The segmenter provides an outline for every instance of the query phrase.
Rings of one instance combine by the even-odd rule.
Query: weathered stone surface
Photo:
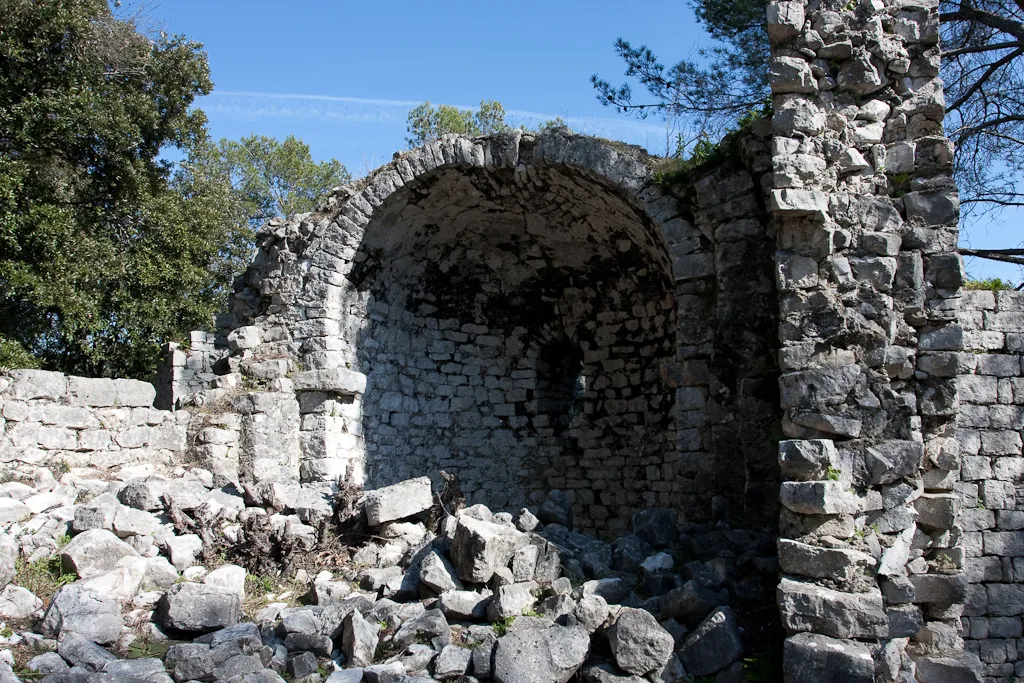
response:
[[[778,459],[783,475],[789,480],[804,481],[825,480],[829,468],[836,464],[836,453],[833,441],[825,439],[815,440],[786,440],[779,442]]]
[[[431,589],[439,593],[451,590],[461,590],[462,585],[456,575],[456,571],[446,557],[436,552],[431,552],[425,557],[420,566],[419,578],[422,583]]]
[[[494,657],[494,679],[499,683],[566,683],[582,665],[589,651],[590,641],[587,632],[583,628],[555,626],[547,629],[532,629],[510,633],[498,639]]]
[[[866,572],[876,565],[875,559],[869,555],[852,549],[818,547],[787,539],[780,539],[778,544],[780,568],[786,573],[847,583],[856,579],[863,579],[867,576]]]
[[[675,618],[686,623],[701,621],[715,607],[727,604],[724,596],[718,592],[703,587],[696,580],[690,580],[681,587],[668,592],[660,600],[662,618]]]
[[[672,653],[674,646],[674,641],[672,637],[648,611],[623,607],[615,622],[608,630],[608,641],[617,665],[624,671],[637,675],[643,675],[653,671],[659,671],[664,667]]]
[[[840,481],[784,482],[781,487],[780,498],[783,505],[792,511],[808,515],[831,514],[853,514],[863,510],[863,501]]]
[[[114,597],[98,594],[79,585],[71,584],[60,589],[46,611],[42,625],[43,633],[55,637],[72,633],[77,634],[90,641],[103,644],[113,642],[120,636],[123,626],[119,604]]]
[[[692,675],[708,675],[723,670],[743,655],[743,647],[738,627],[732,612],[728,607],[719,607],[706,617],[693,632],[687,636],[679,650],[679,657],[688,673]]]
[[[535,605],[536,599],[532,592],[537,584],[531,583],[521,583],[517,584],[505,585],[498,587],[490,602],[486,606],[487,617],[493,621],[497,621],[520,615]]]
[[[230,626],[238,622],[241,608],[241,600],[236,592],[229,592],[215,586],[192,583],[181,583],[172,586],[165,595],[160,606],[161,623],[166,628],[189,632],[207,632]]]
[[[886,441],[867,448],[865,454],[865,462],[869,472],[872,484],[891,484],[907,476],[916,475],[921,466],[924,455],[924,449],[923,444],[911,441]]]
[[[403,519],[414,516],[428,510],[433,503],[430,480],[424,476],[420,478],[404,481],[394,485],[368,492],[366,496],[365,511],[368,523],[373,527],[390,521]]]
[[[342,641],[342,649],[345,654],[347,662],[352,666],[367,666],[373,663],[379,638],[377,625],[369,623],[362,615],[359,610],[355,610],[345,617]]]
[[[842,681],[852,683],[875,683],[874,661],[868,647],[855,641],[847,640],[839,640],[818,634],[810,633],[802,633],[786,639],[784,649],[784,672],[786,683],[820,683],[824,681]]]
[[[419,617],[406,621],[394,635],[393,640],[397,645],[406,646],[414,642],[428,641],[438,649],[451,642],[450,626],[440,610],[433,609],[425,612]]]
[[[486,583],[491,577],[496,569],[507,566],[516,550],[528,542],[528,537],[514,528],[477,520],[465,515],[459,515],[450,553],[460,579],[475,583]]]
[[[105,650],[94,642],[76,633],[70,633],[58,641],[58,654],[74,666],[83,668],[89,671],[101,671],[107,663],[116,660],[115,656]]]
[[[633,533],[648,542],[655,548],[662,548],[678,541],[679,537],[679,532],[677,524],[677,512],[664,508],[652,508],[636,512],[633,516],[632,523]]]
[[[572,528],[573,520],[573,513],[572,502],[566,493],[557,489],[551,491],[547,496],[541,505],[537,513],[537,517],[543,524],[559,524],[568,528]]]
[[[451,644],[444,647],[441,652],[434,661],[434,679],[439,680],[447,680],[456,679],[466,674],[469,668],[473,652],[470,649]]]
[[[20,586],[9,585],[0,592],[0,617],[7,619],[26,619],[41,611],[44,603],[30,591]]]
[[[833,590],[812,584],[799,582],[783,578],[777,590],[777,595],[784,626],[792,632],[811,631],[838,638],[875,638],[886,637],[888,630],[888,620],[884,612],[881,593],[876,591],[863,593],[847,593]]]

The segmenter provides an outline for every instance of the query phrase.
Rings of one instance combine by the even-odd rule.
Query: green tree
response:
[[[237,141],[222,139],[217,147],[217,161],[239,198],[246,221],[254,228],[273,217],[288,217],[313,210],[319,197],[334,187],[350,182],[351,176],[345,167],[336,159],[317,163],[313,159],[308,144],[291,135],[281,142],[272,137],[253,135]]]
[[[425,102],[412,109],[407,116],[407,130],[409,134],[406,140],[410,150],[448,134],[483,135],[506,131],[510,128],[505,119],[505,110],[499,102],[482,100],[478,110],[462,109],[448,105],[433,106],[430,102]]]
[[[175,179],[171,165],[160,158],[161,150],[172,146],[190,154],[204,145],[205,115],[190,105],[212,88],[202,46],[181,36],[145,35],[133,20],[118,19],[104,0],[6,0],[0,38],[0,336],[9,352],[15,344],[47,367],[87,375],[147,376],[153,370],[162,341],[182,337],[190,328],[207,325],[228,283],[223,263],[233,257],[237,225],[227,218],[220,204],[228,192],[214,183]]]

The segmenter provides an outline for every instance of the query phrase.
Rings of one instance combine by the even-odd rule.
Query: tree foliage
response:
[[[313,210],[319,197],[334,187],[350,182],[351,176],[345,167],[336,159],[317,163],[313,159],[308,145],[291,134],[280,143],[273,137],[253,135],[237,141],[222,139],[217,146],[219,161],[228,180],[241,200],[242,210],[248,223],[254,228],[274,216],[285,217]]]
[[[1000,0],[943,0],[940,4],[942,48],[942,76],[945,84],[946,112],[946,130],[955,147],[955,173],[964,206],[969,210],[1006,206],[1024,206],[1024,55],[1024,2]]]
[[[0,365],[40,365],[82,375],[150,377],[164,341],[184,339],[190,329],[207,328],[215,311],[222,309],[234,273],[246,263],[251,252],[252,226],[270,217],[308,210],[319,193],[349,178],[337,160],[315,164],[306,145],[291,136],[282,143],[258,136],[214,145],[207,136],[205,115],[192,102],[212,89],[205,52],[197,42],[144,30],[135,18],[118,17],[105,0],[6,0],[0,28]],[[160,155],[173,147],[184,160],[174,165]]]
[[[407,117],[407,130],[409,134],[406,140],[410,150],[448,134],[481,135],[501,132],[511,129],[505,120],[506,114],[503,106],[498,101],[482,100],[478,110],[464,109],[444,104],[435,106],[428,101],[421,104],[411,110]]]
[[[954,170],[964,205],[985,208],[1024,204],[1024,60],[1024,0],[940,0],[941,66],[947,105],[946,129],[957,150]],[[627,82],[617,87],[595,74],[591,79],[600,101],[622,112],[643,117],[653,113],[681,122],[688,132],[686,146],[700,139],[718,139],[743,114],[770,100],[768,65],[769,45],[764,27],[766,0],[691,0],[698,20],[718,44],[667,67],[646,45],[636,48],[620,37],[614,48],[625,63]],[[629,80],[641,85],[644,95],[634,93]]]

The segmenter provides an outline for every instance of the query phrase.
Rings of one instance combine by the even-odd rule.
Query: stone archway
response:
[[[324,228],[304,279],[305,327],[319,332],[301,341],[302,378],[344,368],[366,375],[365,394],[359,395],[361,454],[326,452],[342,435],[331,435],[331,417],[303,418],[314,426],[304,438],[304,460],[360,460],[366,482],[376,486],[441,469],[457,472],[470,501],[514,509],[534,502],[553,487],[573,491],[583,526],[624,528],[633,509],[673,502],[674,392],[661,368],[676,356],[676,297],[670,257],[659,226],[637,195],[650,171],[630,155],[587,138],[548,137],[527,144],[518,134],[486,140],[478,147],[459,137],[400,158],[390,178],[375,178],[377,206],[348,201],[335,223]],[[338,468],[310,465],[311,474]]]

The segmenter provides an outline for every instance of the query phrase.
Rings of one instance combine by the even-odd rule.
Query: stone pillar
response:
[[[299,473],[302,482],[336,482],[340,479],[348,483],[362,486],[365,482],[365,443],[362,430],[362,398],[366,388],[366,376],[345,368],[332,368],[295,373],[292,378],[301,417],[299,440],[300,452]]]
[[[770,205],[778,223],[776,264],[780,301],[780,388],[785,440],[778,447],[782,473],[779,608],[788,636],[785,649],[787,681],[893,681],[918,674],[921,680],[980,680],[976,660],[964,655],[960,627],[965,591],[959,501],[953,490],[959,476],[959,450],[953,434],[958,403],[954,373],[939,372],[943,359],[962,348],[963,333],[956,320],[963,270],[956,248],[959,201],[951,176],[952,150],[940,127],[944,112],[939,66],[937,1],[855,0],[848,4],[793,1],[771,2],[767,14],[772,53],[774,187]]]

